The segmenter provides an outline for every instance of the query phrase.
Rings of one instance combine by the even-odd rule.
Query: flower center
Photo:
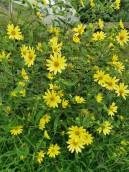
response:
[[[113,86],[113,83],[112,82],[108,82],[109,87],[110,86]]]
[[[123,41],[124,40],[124,36],[120,36],[120,40]]]
[[[98,79],[99,80],[103,80],[103,76],[99,76]]]
[[[17,34],[16,33],[14,29],[11,33],[13,35]]]
[[[124,91],[123,89],[120,89],[119,92],[121,95],[125,92]]]
[[[50,100],[53,101],[56,99],[54,97],[50,97]]]
[[[57,61],[54,62],[55,67],[59,67],[59,62]]]
[[[32,54],[29,54],[29,59],[32,60],[33,58]]]
[[[98,40],[101,38],[99,34],[97,37]]]
[[[80,132],[79,131],[75,131],[75,135],[79,136],[80,134]]]

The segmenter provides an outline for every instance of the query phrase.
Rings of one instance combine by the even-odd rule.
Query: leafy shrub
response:
[[[53,26],[47,26],[41,23],[43,15],[36,4],[30,5],[29,14],[33,14],[29,18],[23,9],[11,17],[10,21],[1,33],[0,48],[0,63],[1,79],[0,86],[1,90],[0,109],[0,128],[1,132],[0,147],[1,153],[0,162],[0,170],[11,172],[17,171],[40,172],[42,171],[47,172],[70,172],[97,171],[101,172],[106,171],[110,172],[114,171],[128,171],[129,138],[128,127],[129,120],[128,115],[129,91],[128,87],[129,81],[129,70],[128,57],[126,53],[128,46],[129,35],[122,22],[117,26],[112,26],[106,27],[101,19],[95,22],[84,25],[80,23],[71,26],[67,25],[57,27],[54,25],[58,21],[53,22]],[[45,5],[43,0],[41,5]]]

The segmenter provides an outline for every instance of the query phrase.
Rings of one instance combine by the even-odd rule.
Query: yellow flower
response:
[[[26,72],[24,68],[22,68],[22,77],[26,80],[28,80],[28,77]]]
[[[97,130],[100,134],[102,131],[104,135],[106,135],[110,133],[112,128],[113,128],[111,125],[108,121],[107,121],[103,122],[103,123]]]
[[[117,70],[121,75],[122,72],[125,68],[122,62],[116,61],[114,61],[113,64],[115,66],[115,70]]]
[[[67,141],[68,147],[67,147],[72,154],[74,151],[78,154],[80,151],[81,153],[83,148],[84,150],[84,142],[80,139],[70,138],[72,139],[70,139]]]
[[[102,30],[104,26],[103,21],[100,19],[99,18],[98,25],[101,30]]]
[[[58,36],[60,32],[58,28],[56,27],[53,28],[53,32],[54,32],[56,36]]]
[[[83,26],[82,23],[80,24],[78,24],[77,28],[73,28],[72,30],[80,35],[82,35],[84,32],[84,28],[85,30],[86,26]]]
[[[33,47],[31,47],[33,48],[29,47],[29,51],[25,57],[24,59],[25,61],[25,65],[27,65],[29,67],[34,64],[35,56],[36,58],[35,49],[34,51]]]
[[[120,0],[116,0],[115,3],[116,6],[115,7],[116,9],[120,9]]]
[[[79,39],[78,34],[74,34],[73,37],[73,42],[78,43],[80,43],[80,37]]]
[[[129,37],[128,33],[126,29],[121,29],[121,30],[118,35],[117,37],[116,35],[116,39],[118,43],[122,46],[128,42],[129,41]]]
[[[85,102],[85,99],[84,98],[79,96],[75,96],[75,101],[80,104]]]
[[[46,0],[42,0],[43,5],[46,7],[47,3],[46,5]]]
[[[73,127],[69,127],[69,131],[67,132],[69,136],[69,138],[74,138],[75,140],[78,139],[82,140],[84,142],[86,134],[86,129],[85,129],[81,126],[82,127],[75,126],[71,126]]]
[[[53,145],[53,144],[49,146],[47,154],[50,158],[56,158],[54,157],[60,154],[59,149],[60,151],[60,148],[57,144]]]
[[[50,70],[49,71],[54,73],[55,75],[59,72],[60,73],[63,71],[61,70],[65,70],[66,64],[66,60],[64,56],[62,57],[61,58],[61,54],[54,54],[54,56],[50,55],[50,59],[52,60],[47,60],[47,64],[45,65],[49,68],[46,70]]]
[[[83,6],[81,7],[85,7],[84,2],[83,0],[80,0],[80,4]]]
[[[99,33],[98,31],[95,33],[93,33],[93,36],[92,40],[97,41],[97,40],[101,40],[105,38],[105,33],[101,31]]]
[[[8,30],[7,34],[9,35],[9,39],[12,39],[21,40],[21,34],[19,26],[14,27],[14,25],[12,24],[8,24],[7,27],[7,32]]]
[[[26,90],[25,89],[18,92],[21,94],[24,98],[26,95]]]
[[[15,97],[19,97],[17,95],[17,91],[12,91],[11,94],[11,96]]]
[[[124,83],[120,83],[120,84],[116,86],[115,91],[116,89],[115,93],[116,92],[118,96],[122,96],[125,100],[127,98],[125,97],[129,94],[129,90],[127,90],[128,85],[124,85]]]
[[[6,106],[6,110],[8,114],[11,110],[10,106]]]
[[[45,152],[41,150],[40,151],[38,154],[37,159],[38,163],[41,163],[42,162],[45,155]]]
[[[53,53],[57,54],[61,53],[62,43],[62,42],[59,44],[53,44],[51,45]]]
[[[52,80],[54,78],[54,74],[52,73],[48,73],[47,78],[48,76],[48,79]]]
[[[43,19],[43,17],[39,11],[37,13],[36,11],[36,15],[39,19]]]
[[[5,55],[6,56],[4,51],[2,51],[2,53],[0,55],[0,62],[4,57],[5,59]]]
[[[124,29],[124,25],[121,19],[119,23],[121,29]]]
[[[116,77],[111,78],[113,77],[108,77],[108,81],[107,79],[105,86],[108,90],[114,90],[116,86],[116,82],[120,81],[118,80],[120,79],[116,79]]]
[[[90,135],[88,131],[85,132],[85,137],[84,142],[87,146],[88,145],[92,144],[93,140],[93,138],[91,134]]]
[[[114,102],[109,106],[108,113],[108,115],[112,116],[110,117],[114,116],[114,113],[117,113],[117,108],[118,108]]]
[[[99,83],[102,87],[104,85],[107,79],[108,75],[107,74],[106,75],[104,71],[100,70],[98,70],[96,74],[95,73],[93,77],[95,78],[94,81],[98,81],[98,85]]]
[[[25,58],[28,54],[28,47],[24,45],[20,48],[22,57]]]
[[[58,88],[59,87],[55,84],[56,85],[50,84],[49,85],[51,90],[56,91]]]
[[[44,51],[42,49],[42,45],[43,44],[39,43],[37,45],[37,50],[41,52]]]
[[[25,87],[25,82],[19,82],[18,84],[23,87]]]
[[[46,114],[40,119],[44,121],[44,123],[48,123],[50,121],[51,117],[50,115]]]
[[[23,126],[18,126],[14,128],[10,131],[12,135],[18,135],[22,133],[23,131]]]
[[[42,130],[45,128],[45,122],[41,117],[39,124],[39,129]]]
[[[50,139],[50,137],[46,129],[44,132],[44,137],[48,139],[49,141]]]
[[[69,101],[68,100],[64,100],[63,98],[62,103],[62,107],[65,108],[69,105]]]
[[[53,108],[58,107],[58,104],[61,103],[61,100],[59,96],[52,90],[51,93],[48,89],[46,93],[45,91],[45,96],[43,96],[45,102],[47,106],[50,106],[48,107]]]
[[[103,101],[103,97],[102,93],[97,93],[99,94],[95,97],[97,102],[100,103],[101,103],[102,99]]]
[[[112,62],[114,62],[118,61],[118,55],[113,55],[112,58]]]
[[[91,7],[95,7],[95,5],[93,1],[94,0],[88,0],[90,1],[90,5]]]

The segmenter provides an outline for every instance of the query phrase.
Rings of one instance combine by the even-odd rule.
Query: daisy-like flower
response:
[[[41,162],[42,162],[45,155],[45,152],[42,150],[40,150],[38,154],[37,159],[38,163],[41,164]]]
[[[103,97],[102,93],[98,93],[96,97],[95,97],[97,102],[100,103],[102,102],[103,98]]]
[[[21,48],[20,47],[22,57],[25,58],[27,56],[28,52],[28,46],[23,45]]]
[[[0,62],[4,57],[5,59],[5,55],[6,56],[4,51],[2,51],[2,53],[0,55]]]
[[[116,39],[118,43],[122,46],[128,42],[129,41],[129,37],[128,33],[126,29],[121,29],[121,30],[118,35],[117,37],[116,35]]]
[[[101,31],[99,32],[93,33],[93,37],[92,40],[96,41],[101,40],[103,40],[105,37],[105,33]]]
[[[112,127],[113,128],[111,124],[109,123],[111,122],[105,121],[103,123],[97,130],[100,134],[102,131],[104,135],[108,135],[111,131]]]
[[[104,24],[102,20],[100,19],[99,18],[98,25],[101,30],[102,30],[104,26]]]
[[[58,36],[60,32],[60,31],[57,27],[53,27],[51,26],[49,30],[50,33],[55,33],[56,36]]]
[[[101,84],[99,85],[104,86],[107,79],[109,75],[107,74],[105,74],[105,72],[101,70],[98,70],[96,74],[94,74],[93,78],[94,76],[94,81],[98,82],[98,84]]]
[[[116,82],[118,82],[120,80],[115,77],[111,78],[113,77],[109,77],[105,84],[105,87],[109,90],[114,90],[116,86]]]
[[[58,44],[53,44],[51,45],[53,53],[57,54],[61,53],[62,43],[62,42]]]
[[[21,40],[22,36],[22,34],[20,30],[19,26],[14,27],[14,25],[12,24],[8,24],[7,27],[7,32],[8,30],[7,34],[8,34],[10,39],[12,39]]]
[[[85,99],[84,98],[79,96],[75,96],[75,101],[79,104],[86,102],[85,101]]]
[[[51,90],[55,91],[59,88],[56,84],[52,85],[54,84],[49,84]]]
[[[67,132],[69,136],[69,138],[80,139],[81,140],[85,140],[86,129],[85,129],[81,126],[82,127],[75,126],[71,126],[73,127],[69,127],[69,131]]]
[[[52,60],[47,60],[47,64],[45,65],[49,68],[46,70],[50,70],[49,71],[54,73],[56,75],[59,71],[59,73],[63,72],[61,71],[66,69],[64,68],[68,65],[66,65],[66,60],[64,56],[62,57],[61,58],[61,54],[54,54],[54,56],[50,55],[50,59]]]
[[[49,146],[47,154],[50,158],[54,158],[58,155],[60,154],[60,150],[59,152],[60,148],[57,144],[53,145],[53,144]]]
[[[62,103],[62,107],[65,108],[69,105],[69,101],[68,100],[64,100],[63,98]]]
[[[18,135],[22,133],[23,131],[23,126],[17,126],[10,131],[12,135]]]
[[[26,80],[28,80],[28,76],[24,68],[22,68],[22,73],[21,73],[23,78]]]
[[[50,140],[50,137],[46,129],[44,132],[44,137],[49,140]]]
[[[121,74],[125,68],[125,67],[122,62],[117,61],[115,62],[114,60],[113,64],[115,68],[115,70],[116,70]]]
[[[50,121],[51,117],[50,115],[46,114],[40,119],[42,120],[46,123],[48,123]]]
[[[43,97],[43,98],[47,106],[50,106],[48,107],[53,108],[58,107],[58,104],[62,102],[61,101],[60,96],[56,94],[52,89],[52,91],[48,90],[47,89],[47,93],[46,91],[44,96]]]
[[[115,116],[113,115],[118,112],[117,111],[118,108],[114,102],[109,106],[108,111],[108,115],[112,116],[110,117]]]
[[[123,29],[124,29],[124,25],[122,21],[122,18],[119,23],[120,28]]]
[[[78,43],[80,43],[80,38],[78,36],[79,34],[77,32],[75,35],[74,33],[72,40],[73,38],[73,42]]]
[[[30,46],[28,50],[29,50],[29,51],[25,57],[24,56],[25,64],[26,65],[29,67],[33,65],[34,63],[35,58],[36,56],[35,51],[33,47],[31,48]]]
[[[116,0],[115,3],[115,7],[116,9],[120,9],[120,0]]]
[[[45,128],[45,122],[44,119],[43,121],[41,117],[39,124],[39,129],[42,130]]]
[[[120,83],[120,84],[116,86],[115,91],[116,92],[118,96],[122,96],[125,100],[127,95],[128,97],[129,91],[129,90],[127,90],[128,85],[124,85],[124,83]]]
[[[80,151],[81,153],[83,148],[84,150],[84,142],[80,139],[70,138],[67,142],[68,146],[67,147],[72,154],[74,151],[78,154]]]
[[[90,133],[87,131],[85,133],[85,137],[84,142],[87,146],[88,145],[92,144],[93,140],[92,134],[88,134]]]
[[[38,11],[37,13],[36,11],[36,15],[39,19],[43,19],[43,18],[42,14]]]
[[[40,44],[39,42],[37,45],[37,50],[41,52],[43,51],[42,46],[41,42]]]
[[[80,24],[78,24],[77,28],[73,28],[72,30],[80,35],[82,35],[84,32],[84,28],[85,30],[86,26],[83,26],[82,23]]]
[[[90,1],[90,5],[92,8],[95,7],[95,2],[94,4],[93,0],[88,0]]]
[[[42,0],[43,5],[46,7],[46,4],[47,6],[46,0]]]

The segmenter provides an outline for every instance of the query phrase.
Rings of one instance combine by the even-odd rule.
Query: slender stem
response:
[[[10,0],[9,4],[9,8],[10,16],[12,16],[13,10],[13,4],[12,0]]]

